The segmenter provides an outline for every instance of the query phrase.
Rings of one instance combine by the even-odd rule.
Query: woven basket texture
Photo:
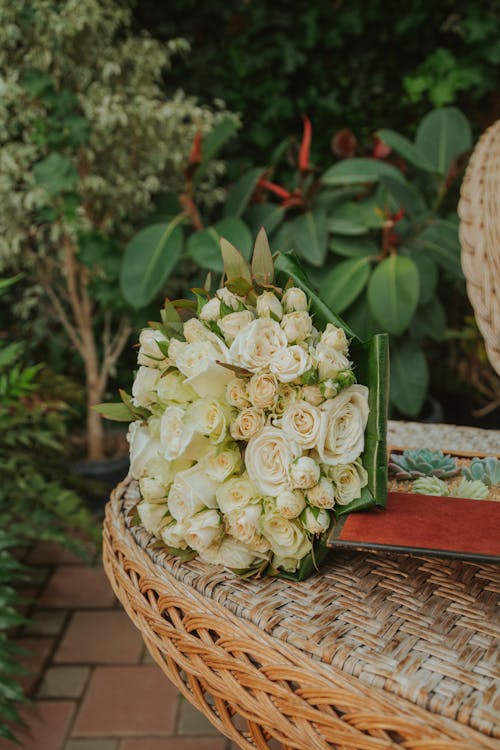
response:
[[[298,583],[275,579],[241,580],[222,569],[192,561],[185,564],[154,547],[154,538],[140,526],[129,527],[129,512],[140,497],[136,481],[127,480],[116,488],[108,505],[104,527],[103,559],[106,571],[116,595],[140,631],[152,656],[185,696],[207,716],[217,728],[243,749],[279,747],[303,750],[378,750],[403,747],[409,750],[500,750],[499,646],[499,629],[494,610],[500,590],[500,571],[496,565],[396,555],[341,553],[311,579]]]
[[[473,151],[462,185],[458,212],[461,220],[460,233],[462,267],[466,278],[468,295],[473,307],[478,326],[484,338],[488,356],[493,367],[500,375],[500,119],[484,133]]]

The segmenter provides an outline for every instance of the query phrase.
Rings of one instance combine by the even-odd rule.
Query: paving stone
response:
[[[64,746],[64,750],[118,750],[119,739],[94,739],[70,739]]]
[[[82,695],[90,673],[90,668],[86,667],[60,666],[54,666],[48,668],[45,673],[41,684],[37,694],[39,698],[78,698]]]
[[[38,566],[36,567],[29,567],[26,572],[26,580],[16,583],[16,588],[30,588],[43,586],[46,582],[50,574],[51,570],[48,566]]]
[[[30,617],[30,622],[24,627],[23,632],[27,635],[37,635],[54,636],[59,634],[63,629],[67,616],[67,611],[62,610],[41,610],[37,609]]]
[[[188,738],[174,737],[166,739],[127,739],[122,741],[118,750],[225,750],[227,743],[226,738],[221,735],[217,738]]]
[[[78,565],[65,565],[57,568],[47,585],[39,601],[39,607],[78,608],[101,608],[113,606],[114,596],[111,587],[101,567],[93,567]]]
[[[178,700],[177,690],[166,678],[158,667],[138,665],[136,666],[111,666],[97,667],[93,672],[73,728],[72,737],[121,737],[163,735],[172,735]]]
[[[178,735],[216,735],[220,734],[219,732],[205,716],[205,715],[183,697],[180,704],[178,724]]]
[[[56,654],[54,661],[60,663],[93,663],[106,664],[110,663],[133,664],[139,663],[143,649],[143,641],[141,635],[124,612],[113,610],[105,611],[79,611],[74,614]]]
[[[32,691],[40,676],[51,652],[56,639],[43,637],[37,638],[29,638],[21,637],[15,639],[15,643],[28,651],[25,656],[19,657],[19,661],[27,668],[28,673],[24,675],[20,675],[18,679],[24,690],[28,694]]]
[[[73,553],[56,542],[50,541],[39,541],[28,555],[26,560],[29,564],[38,565],[42,564],[49,565],[72,564],[82,564],[82,559],[77,556]]]
[[[15,732],[19,739],[23,750],[60,750],[63,744],[74,711],[75,703],[71,701],[38,701],[28,706],[21,706],[20,713],[28,728]],[[13,750],[16,746],[9,741],[0,739],[0,750]]]
[[[148,647],[144,647],[143,654],[142,653],[141,663],[147,665],[154,665],[157,663],[156,662],[151,654],[147,648]]]

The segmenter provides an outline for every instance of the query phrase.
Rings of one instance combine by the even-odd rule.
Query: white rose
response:
[[[317,484],[320,476],[320,468],[318,464],[313,458],[306,456],[302,456],[293,462],[290,468],[290,477],[293,487],[304,489],[310,488],[316,484]]]
[[[274,411],[277,416],[282,415],[289,405],[301,399],[302,388],[299,386],[294,386],[287,383],[280,383],[279,388],[278,399]]]
[[[252,404],[259,409],[270,409],[275,406],[278,396],[278,383],[277,379],[273,374],[267,373],[252,375],[248,385],[248,396]]]
[[[334,508],[335,503],[335,495],[332,483],[325,477],[321,477],[318,483],[307,491],[307,497],[309,504],[317,508],[326,509]]]
[[[205,304],[201,310],[199,316],[201,320],[210,321],[216,321],[220,316],[220,300],[216,297],[214,297],[205,303]]]
[[[231,436],[236,440],[243,440],[247,441],[260,433],[265,426],[266,418],[264,412],[254,407],[249,407],[239,412],[236,418],[232,423],[230,429]]]
[[[130,473],[137,480],[142,473],[147,462],[153,458],[158,457],[161,446],[160,442],[156,439],[152,437],[147,426],[139,420],[130,423],[127,435],[127,439],[130,447]]]
[[[304,516],[304,525],[307,531],[314,535],[318,535],[327,531],[330,525],[330,515],[327,510],[307,507]]]
[[[172,371],[161,376],[157,384],[157,392],[159,400],[165,402],[176,402],[180,404],[184,404],[196,399],[197,395],[191,387],[185,383],[185,379],[180,372]]]
[[[162,528],[160,532],[160,536],[166,546],[176,549],[186,549],[188,545],[185,539],[186,527],[184,522],[179,522],[173,521]]]
[[[282,299],[282,303],[285,310],[288,313],[296,311],[299,312],[306,312],[309,306],[307,298],[304,292],[300,289],[296,287],[291,287],[285,291]]]
[[[242,409],[250,405],[250,402],[248,398],[248,390],[246,381],[239,378],[234,378],[228,382],[226,389],[226,401],[232,406]]]
[[[177,473],[168,495],[168,506],[170,513],[175,520],[181,521],[193,515],[206,507],[212,508],[216,507],[215,491],[217,483],[210,479],[200,466],[196,465],[190,469]]]
[[[284,490],[277,495],[276,506],[279,514],[285,518],[290,519],[297,517],[302,512],[306,505],[304,493],[297,489],[295,490]]]
[[[220,544],[216,544],[201,551],[199,555],[200,559],[207,563],[221,565],[227,568],[239,570],[249,568],[259,557],[244,544],[227,535]]]
[[[253,315],[248,309],[243,311],[230,313],[217,321],[218,326],[225,338],[226,342],[231,343],[236,337],[240,331],[242,331],[250,325],[254,319]]]
[[[274,555],[272,561],[272,567],[277,570],[278,569],[283,570],[287,572],[295,572],[299,566],[300,560],[299,558],[289,557],[277,555]]]
[[[172,338],[169,343],[168,352],[169,358],[174,364],[181,353],[188,345],[185,341],[181,341],[176,338]]]
[[[226,480],[223,484],[218,486],[216,490],[216,495],[217,503],[221,511],[226,514],[246,506],[254,500],[258,495],[258,490],[245,474],[244,475]]]
[[[183,326],[184,337],[189,344],[203,341],[211,341],[216,334],[206,328],[197,318],[193,317],[186,321]]]
[[[221,518],[217,510],[213,509],[203,511],[199,512],[185,521],[186,530],[185,537],[187,543],[190,547],[198,552],[205,549],[219,540],[223,529]]]
[[[241,466],[241,454],[237,445],[233,444],[219,451],[215,450],[211,451],[204,459],[204,465],[207,475],[216,482],[221,483],[231,475],[240,470]]]
[[[321,413],[318,408],[303,400],[299,400],[288,405],[283,414],[280,425],[285,434],[305,449],[309,449],[314,447],[318,440],[321,424]]]
[[[146,501],[141,501],[136,507],[141,523],[149,533],[156,535],[162,527],[170,521],[170,517],[168,513],[167,503],[150,503]]]
[[[271,511],[264,515],[261,521],[261,526],[262,532],[270,543],[273,553],[283,557],[295,558],[298,560],[302,559],[312,548],[311,543],[298,521],[284,518],[279,514]]]
[[[367,483],[368,479],[366,470],[359,462],[351,464],[332,466],[329,471],[329,475],[333,481],[336,501],[339,505],[346,505],[361,496],[361,490]]]
[[[173,460],[182,456],[193,438],[194,432],[194,426],[190,423],[186,417],[186,409],[181,406],[173,405],[166,408],[160,420],[160,439],[164,457],[168,460]]]
[[[297,379],[305,372],[311,368],[311,357],[305,352],[303,348],[297,345],[293,345],[279,350],[272,356],[269,366],[272,373],[282,382],[288,383]]]
[[[224,520],[225,528],[228,533],[238,540],[252,547],[255,537],[260,537],[260,532],[259,519],[261,515],[261,508],[259,504],[252,504],[235,510],[225,515]]]
[[[300,450],[295,443],[290,442],[282,431],[274,427],[267,427],[249,441],[245,454],[245,461],[249,477],[263,494],[276,497],[288,482],[288,472],[292,461],[300,455]]]
[[[158,344],[161,342],[168,344],[168,340],[161,331],[149,328],[141,330],[139,338],[140,347],[138,352],[138,356],[137,360],[139,365],[145,365],[154,368],[166,368],[170,364],[168,359],[161,350]]]
[[[279,324],[271,319],[264,318],[254,320],[251,324],[238,333],[230,348],[230,355],[234,363],[253,372],[258,372],[268,367],[271,359],[276,353],[284,349],[287,344],[287,339]]]
[[[238,296],[228,290],[228,289],[224,287],[216,290],[216,295],[226,306],[231,308],[232,310],[237,311],[240,305],[241,300]]]
[[[281,326],[289,343],[302,342],[310,335],[312,328],[312,320],[310,316],[307,312],[294,312],[284,315],[281,321]]]
[[[328,379],[319,384],[320,391],[323,395],[325,399],[331,399],[335,397],[341,389],[340,383],[339,383],[331,378]]]
[[[318,453],[322,463],[329,465],[347,464],[352,462],[361,455],[364,448],[364,433],[366,426],[369,412],[368,401],[368,388],[362,385],[356,384],[344,390],[337,396],[321,405],[322,421],[318,446]]]
[[[191,386],[200,397],[209,396],[220,398],[224,398],[227,384],[234,376],[230,370],[217,364],[217,361],[229,362],[229,352],[224,343],[216,338],[218,342],[217,346],[214,341],[202,341],[187,345],[179,354],[176,361],[177,367],[186,377],[186,385]]]
[[[165,501],[169,485],[172,480],[172,470],[170,462],[161,457],[155,457],[148,461],[139,479],[140,492],[142,497],[149,502],[154,502]]]
[[[302,398],[309,403],[315,406],[318,406],[325,400],[320,388],[318,385],[309,385],[303,387],[302,392]]]
[[[148,407],[157,400],[156,388],[160,377],[160,371],[155,368],[144,366],[140,366],[137,372],[132,388],[133,403],[135,406]]]
[[[330,323],[328,323],[325,330],[322,334],[320,340],[322,344],[335,349],[343,353],[347,353],[348,347],[348,341],[345,332],[342,328],[337,327]]]
[[[224,441],[231,416],[231,411],[227,404],[216,399],[206,397],[196,401],[188,407],[187,414],[187,420],[191,428],[203,435],[210,437],[211,442],[218,444]]]
[[[283,317],[283,309],[281,303],[274,293],[267,291],[258,296],[256,305],[257,315],[260,317],[267,318],[272,317],[279,320]]]
[[[318,368],[319,376],[320,380],[325,380],[329,378],[334,378],[338,376],[339,372],[350,368],[351,363],[343,353],[333,348],[320,343],[316,348],[314,355]]]

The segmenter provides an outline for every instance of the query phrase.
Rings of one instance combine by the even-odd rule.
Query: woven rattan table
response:
[[[495,608],[500,590],[500,571],[496,565],[400,555],[347,553],[337,554],[318,574],[302,584],[279,580],[243,581],[216,567],[178,561],[153,547],[153,539],[141,526],[128,527],[127,511],[138,499],[137,483],[125,480],[113,493],[104,522],[104,565],[114,591],[142,635],[155,660],[186,697],[206,715],[219,730],[245,749],[276,747],[307,749],[370,750],[404,748],[411,750],[451,750],[500,749],[499,626]],[[433,444],[441,447],[495,452],[500,444],[500,433],[396,423],[390,426],[390,443],[404,445]]]

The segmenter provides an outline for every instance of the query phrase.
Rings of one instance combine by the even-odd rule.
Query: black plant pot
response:
[[[82,489],[84,494],[84,498],[91,509],[97,512],[102,512],[112,489],[127,475],[129,467],[129,454],[124,454],[112,458],[95,461],[76,461],[71,464],[72,471],[84,480]]]

